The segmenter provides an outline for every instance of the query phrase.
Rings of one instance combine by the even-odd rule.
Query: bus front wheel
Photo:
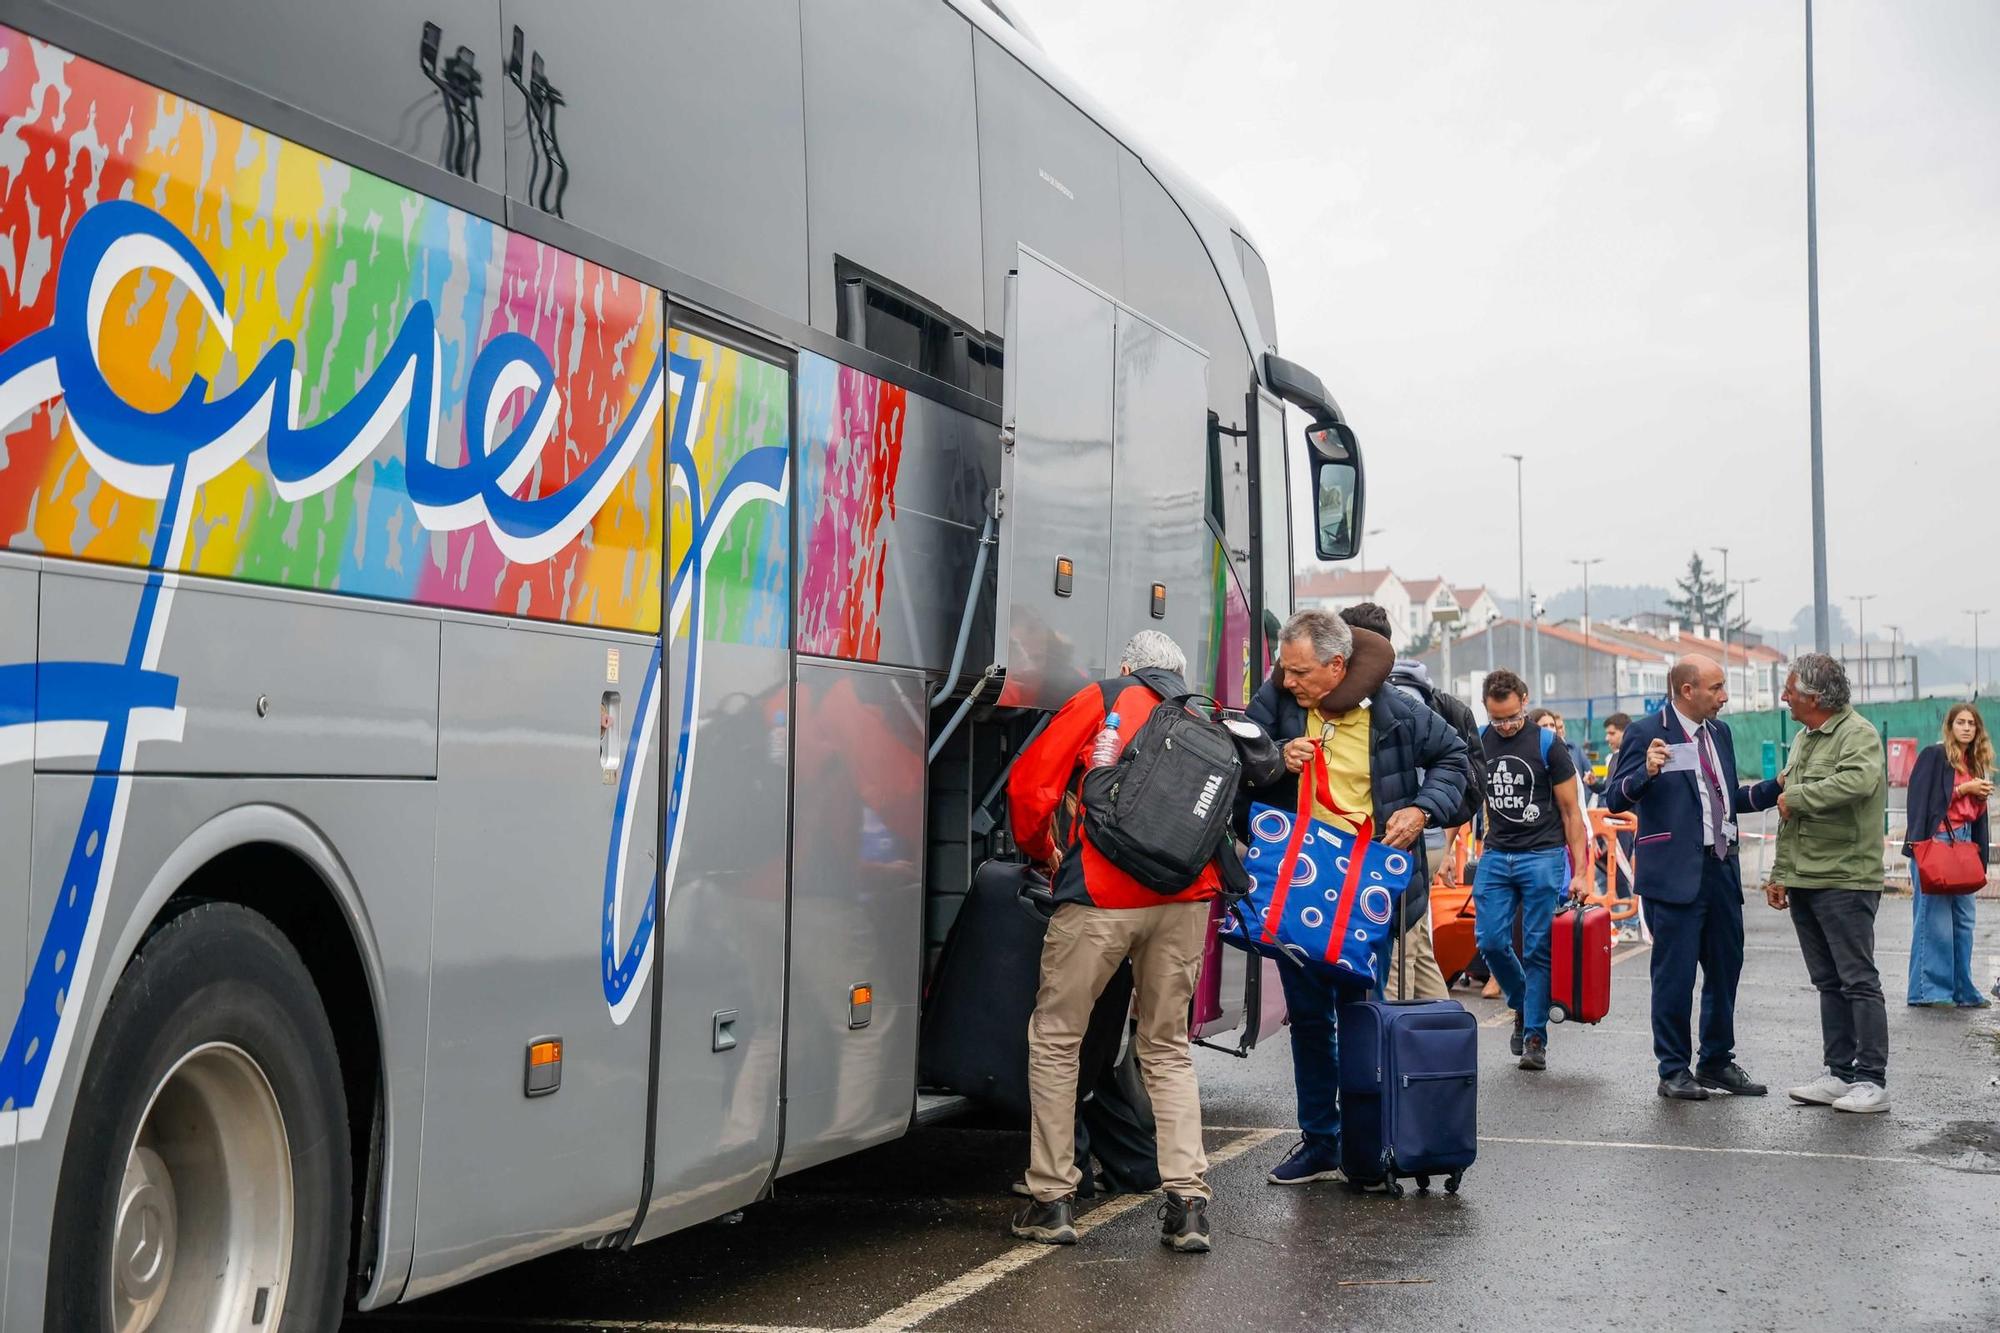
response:
[[[189,1329],[319,1330],[339,1324],[348,1246],[351,1168],[345,1101],[334,1037],[310,975],[294,947],[264,916],[235,904],[205,903],[181,912],[148,939],[116,985],[80,1084],[61,1174],[52,1236],[47,1328],[110,1333]]]

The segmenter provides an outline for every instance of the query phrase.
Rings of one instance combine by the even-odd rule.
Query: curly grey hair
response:
[[[1120,660],[1126,671],[1131,672],[1146,669],[1162,669],[1184,677],[1188,668],[1185,652],[1170,636],[1158,630],[1146,629],[1135,633],[1122,650]]]
[[[1787,671],[1797,692],[1812,697],[1822,709],[1836,712],[1847,706],[1851,697],[1850,682],[1842,664],[1832,656],[1817,652],[1799,654],[1788,666]]]
[[[1347,623],[1338,616],[1319,609],[1307,609],[1295,613],[1285,624],[1280,635],[1280,644],[1301,640],[1310,641],[1317,662],[1324,664],[1336,657],[1346,659],[1351,657],[1353,650],[1352,632]]]

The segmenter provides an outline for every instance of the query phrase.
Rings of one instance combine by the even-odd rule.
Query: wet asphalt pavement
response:
[[[1879,919],[1878,957],[1890,1003],[1892,1112],[1859,1117],[1792,1105],[1781,1090],[1819,1072],[1818,1010],[1787,918],[1752,899],[1738,1017],[1740,1063],[1775,1089],[1770,1098],[1674,1104],[1654,1096],[1644,947],[1618,947],[1612,1015],[1595,1028],[1555,1027],[1546,1074],[1520,1073],[1507,1053],[1508,1017],[1498,1002],[1459,995],[1482,1019],[1481,1152],[1459,1195],[1355,1196],[1336,1184],[1280,1189],[1262,1178],[1293,1142],[1289,1050],[1282,1038],[1245,1061],[1197,1051],[1211,1156],[1216,1253],[1179,1257],[1158,1246],[1152,1199],[1116,1198],[1084,1213],[1089,1233],[1071,1250],[1012,1243],[1005,1232],[1026,1135],[971,1120],[920,1130],[890,1146],[782,1182],[779,1195],[728,1223],[708,1224],[624,1254],[567,1252],[350,1325],[350,1333],[462,1333],[469,1329],[768,1330],[1269,1329],[1994,1329],[2000,1323],[2000,1011],[1915,1010],[1903,1005],[1911,901],[1890,896]],[[2000,966],[2000,904],[1982,902],[1975,972],[1988,985]]]

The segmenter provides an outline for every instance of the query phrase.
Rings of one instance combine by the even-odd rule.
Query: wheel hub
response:
[[[144,1329],[156,1314],[172,1272],[176,1246],[176,1205],[171,1176],[159,1155],[149,1147],[137,1146],[129,1156],[121,1189],[113,1243],[115,1278],[119,1295],[130,1308],[126,1327]]]
[[[113,1222],[106,1275],[115,1333],[145,1333],[149,1329],[218,1333],[277,1327],[282,1315],[294,1224],[291,1162],[283,1115],[264,1072],[244,1049],[214,1041],[193,1049],[171,1068],[156,1086],[127,1155]]]

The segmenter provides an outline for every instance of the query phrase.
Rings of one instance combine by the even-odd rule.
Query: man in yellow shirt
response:
[[[1388,846],[1415,851],[1418,876],[1427,879],[1421,837],[1426,826],[1443,827],[1461,805],[1472,774],[1464,742],[1447,722],[1387,683],[1395,652],[1387,639],[1317,609],[1295,614],[1281,631],[1277,664],[1246,712],[1282,744],[1290,777],[1246,796],[1281,808],[1298,809],[1297,777],[1318,749],[1326,755],[1333,811],[1315,802],[1318,817],[1350,830],[1363,815],[1373,819],[1376,838]],[[1288,1004],[1301,1142],[1268,1177],[1276,1185],[1344,1179],[1338,1167],[1340,1124],[1335,1006],[1362,993],[1328,969],[1279,968]]]

